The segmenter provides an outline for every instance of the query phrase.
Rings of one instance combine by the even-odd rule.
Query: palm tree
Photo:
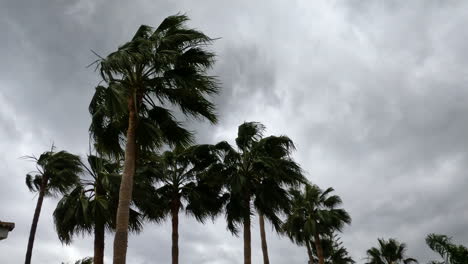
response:
[[[220,165],[217,150],[211,145],[197,145],[186,148],[178,147],[171,151],[165,151],[161,156],[153,156],[153,160],[144,165],[153,169],[153,174],[148,177],[156,179],[159,184],[156,192],[157,198],[152,212],[148,213],[148,218],[158,221],[167,216],[171,216],[172,226],[172,263],[175,264],[179,263],[179,248],[178,244],[179,236],[178,230],[179,220],[179,212],[184,209],[187,214],[194,216],[198,221],[202,222],[208,217],[213,217],[220,212],[223,204],[223,200],[221,195],[222,183],[217,175],[211,171]]]
[[[451,238],[445,235],[433,234],[429,234],[426,238],[426,243],[431,249],[439,254],[443,259],[443,261],[435,261],[429,262],[432,264],[459,264],[468,263],[468,248],[462,245],[457,245],[453,243]]]
[[[115,230],[115,223],[118,200],[118,193],[120,181],[120,166],[118,162],[112,162],[102,158],[92,155],[88,155],[88,161],[89,167],[83,164],[87,171],[89,176],[78,183],[70,193],[65,195],[59,202],[53,214],[56,230],[61,243],[70,244],[75,234],[94,233],[94,264],[104,264],[104,254],[105,230]],[[141,228],[141,216],[137,211],[130,209],[130,226],[131,231],[139,231]]]
[[[55,152],[53,146],[50,151],[46,151],[38,157],[32,156],[28,156],[26,157],[36,162],[36,171],[30,173],[26,175],[26,184],[31,192],[38,192],[38,199],[34,214],[29,237],[25,261],[26,264],[30,264],[31,262],[32,252],[36,231],[41,210],[44,197],[47,196],[52,196],[65,193],[77,182],[79,178],[78,174],[82,171],[81,165],[79,157],[64,151]]]
[[[226,206],[226,216],[229,230],[237,235],[239,225],[243,225],[244,253],[244,263],[251,263],[251,221],[252,209],[254,208],[259,214],[264,263],[269,263],[264,226],[264,218],[268,219],[279,232],[281,225],[281,220],[277,215],[288,209],[289,201],[288,191],[284,188],[298,185],[306,181],[299,166],[290,158],[289,154],[294,148],[293,142],[287,136],[271,136],[263,138],[264,125],[256,122],[246,122],[239,126],[238,133],[236,140],[237,150],[226,142],[217,143],[217,148],[223,149],[223,169],[221,173],[225,179],[227,189],[229,196]]]
[[[348,252],[346,248],[342,247],[337,247],[339,248],[333,247],[328,259],[326,262],[328,264],[352,264],[356,262],[350,257]]]
[[[94,264],[93,259],[94,258],[89,257],[85,257],[87,258],[84,258],[80,260],[75,261],[74,264]],[[63,263],[61,264],[67,264],[65,263],[61,262]]]
[[[402,263],[406,264],[413,263],[418,263],[416,259],[412,258],[407,258],[405,253],[406,253],[406,243],[401,243],[394,239],[389,239],[388,241],[383,239],[378,239],[379,247],[373,247],[367,251],[368,260],[367,264],[397,264]]]
[[[341,231],[345,224],[350,224],[351,219],[348,213],[343,209],[337,207],[341,205],[342,201],[340,197],[336,195],[329,195],[335,189],[329,188],[324,191],[317,186],[306,184],[304,192],[291,188],[290,193],[292,197],[292,209],[283,226],[284,233],[294,242],[300,245],[306,245],[310,263],[314,263],[311,247],[311,242],[314,242],[319,264],[325,264],[325,259],[322,244],[322,238],[336,231]]]
[[[352,264],[356,262],[350,257],[348,252],[346,248],[342,244],[339,237],[333,233],[332,234],[326,235],[321,239],[321,243],[323,251],[324,259],[326,264]],[[315,262],[319,262],[317,255],[317,251],[314,246],[311,251],[313,251],[312,256]]]
[[[205,49],[213,40],[198,30],[186,28],[185,23],[188,19],[185,15],[169,16],[155,29],[145,25],[140,26],[132,39],[104,58],[100,57],[96,62],[106,86],[98,86],[90,105],[90,112],[92,116],[91,133],[95,141],[98,152],[106,152],[118,155],[121,151],[121,146],[125,145],[122,183],[120,188],[114,248],[114,264],[125,264],[128,239],[128,227],[129,211],[133,188],[133,178],[135,173],[138,150],[144,149],[149,150],[157,148],[164,143],[187,145],[193,136],[177,122],[168,107],[178,106],[185,115],[205,118],[214,124],[217,120],[213,105],[205,96],[216,94],[219,88],[216,79],[205,73],[214,63],[214,54]]]
[[[347,249],[341,246],[340,247],[334,246],[333,246],[328,259],[326,263],[329,264],[352,264],[356,262],[350,257],[348,252]]]

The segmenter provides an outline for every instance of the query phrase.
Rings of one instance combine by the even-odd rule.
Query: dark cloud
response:
[[[465,50],[468,43],[466,3],[458,1],[297,1],[290,2],[216,1],[193,2],[189,1],[116,1],[92,0],[30,2],[21,0],[2,3],[0,10],[0,30],[2,34],[0,76],[0,136],[2,180],[0,218],[18,224],[0,251],[6,263],[19,263],[23,258],[36,197],[24,187],[24,174],[33,169],[33,164],[19,158],[24,155],[39,154],[54,142],[60,148],[83,154],[87,151],[89,118],[87,107],[99,77],[87,65],[95,59],[90,49],[105,55],[130,38],[140,24],[156,25],[167,15],[185,11],[192,18],[191,25],[218,39],[213,46],[218,61],[212,72],[222,83],[222,90],[215,100],[221,119],[217,126],[190,120],[186,125],[197,132],[197,140],[203,143],[234,139],[239,123],[252,120],[263,122],[271,134],[288,134],[297,144],[296,156],[312,181],[323,187],[334,186],[353,218],[353,224],[345,229],[343,240],[359,264],[365,255],[365,250],[375,245],[378,237],[394,237],[408,243],[409,254],[424,262],[434,256],[424,244],[424,236],[432,231],[447,234],[468,245],[466,193],[468,183],[467,170],[468,100],[467,79],[468,59]],[[242,239],[228,234],[223,217],[203,225],[185,216],[181,220],[180,235],[181,263],[239,263],[242,258]],[[53,229],[51,215],[57,199],[48,199],[45,203],[39,226],[34,254],[37,263],[55,263],[74,260],[92,254],[92,237],[77,238],[71,246],[61,246]],[[143,233],[131,236],[129,252],[132,263],[168,263],[170,258],[170,224],[147,224]],[[268,232],[271,260],[276,263],[305,263],[306,252],[273,232]],[[261,263],[258,227],[253,225],[253,263]],[[107,256],[110,261],[113,234],[109,234],[106,242]]]

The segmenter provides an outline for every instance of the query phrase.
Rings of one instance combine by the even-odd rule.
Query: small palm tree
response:
[[[98,86],[90,105],[90,112],[92,116],[92,123],[90,129],[99,152],[121,154],[121,147],[125,144],[125,157],[122,181],[120,186],[119,203],[114,244],[114,264],[125,264],[128,240],[128,225],[130,202],[132,198],[134,176],[137,164],[137,151],[143,149],[150,150],[161,147],[163,143],[187,145],[191,140],[191,134],[177,122],[168,107],[178,106],[184,115],[206,118],[214,124],[217,120],[213,104],[205,97],[217,93],[218,87],[217,80],[205,72],[214,64],[214,54],[205,49],[213,40],[198,30],[186,28],[185,23],[188,19],[184,14],[167,17],[156,29],[145,25],[140,26],[132,39],[104,58],[100,58],[96,62],[106,86]]]
[[[351,219],[348,213],[343,209],[337,207],[341,205],[342,201],[340,197],[336,195],[329,195],[335,189],[329,188],[324,191],[317,186],[306,184],[304,192],[296,189],[291,189],[290,193],[292,197],[292,208],[283,226],[284,233],[294,242],[300,245],[306,245],[308,252],[310,262],[313,262],[311,246],[311,241],[314,242],[319,264],[325,264],[325,259],[321,239],[336,231],[341,231],[345,224],[350,224]]]
[[[38,199],[34,214],[29,237],[25,261],[26,264],[30,264],[31,260],[34,241],[39,218],[43,202],[44,196],[54,196],[60,194],[64,194],[78,182],[79,176],[82,170],[79,157],[64,151],[55,152],[54,147],[49,151],[45,152],[38,157],[32,156],[28,156],[26,157],[36,162],[36,171],[30,173],[26,175],[26,184],[31,192],[38,192]]]
[[[416,259],[412,258],[406,256],[406,243],[401,243],[394,239],[389,239],[388,241],[383,239],[378,239],[379,247],[373,247],[367,251],[368,260],[367,264],[397,264],[401,263],[405,264],[414,263],[418,263]]]
[[[167,151],[159,156],[154,155],[152,160],[147,162],[143,168],[148,167],[153,173],[146,173],[147,176],[156,180],[158,184],[154,206],[151,212],[146,211],[149,218],[158,221],[167,216],[171,216],[172,226],[172,263],[175,264],[179,263],[179,248],[178,244],[179,238],[178,228],[179,222],[179,213],[182,209],[188,214],[194,216],[198,221],[203,222],[208,217],[214,217],[222,210],[223,200],[221,195],[222,185],[222,181],[213,172],[219,165],[218,151],[211,145],[196,145],[186,148],[178,147],[171,151]]]
[[[326,235],[322,237],[321,243],[323,251],[325,262],[327,264],[352,264],[356,262],[350,257],[348,252],[346,248],[342,244],[339,237],[335,234],[329,234],[331,235]],[[318,263],[319,261],[315,247],[312,247],[314,263]]]
[[[352,264],[356,262],[350,257],[348,252],[346,248],[342,247],[337,247],[339,248],[333,247],[331,251],[327,261],[325,262],[328,264]]]
[[[265,263],[269,263],[265,233],[265,227],[264,218],[268,219],[279,232],[282,223],[278,215],[286,211],[289,205],[289,197],[287,188],[306,182],[299,165],[290,158],[290,153],[294,148],[293,142],[287,136],[275,136],[263,137],[264,126],[256,122],[247,122],[239,126],[238,133],[236,140],[237,150],[226,142],[217,143],[217,148],[223,149],[223,169],[221,173],[225,179],[226,188],[229,194],[229,198],[226,205],[226,216],[229,230],[237,235],[239,225],[243,225],[244,243],[244,263],[251,263],[251,217],[253,207],[259,214],[262,248]]]
[[[115,230],[115,223],[118,199],[118,195],[120,180],[120,167],[119,163],[110,161],[93,155],[88,155],[88,161],[89,167],[83,164],[88,173],[88,177],[83,178],[81,182],[77,183],[72,191],[64,196],[59,202],[53,214],[56,230],[60,241],[67,244],[71,243],[73,236],[77,234],[84,233],[94,234],[94,264],[100,264],[104,263],[104,254],[105,230]],[[139,231],[142,227],[141,223],[142,217],[136,210],[130,209],[130,226],[131,231]]]
[[[75,261],[74,264],[94,264],[93,259],[92,257],[88,257],[84,258],[80,260]],[[62,262],[62,264],[67,264],[63,262]]]
[[[93,258],[89,257],[82,259],[75,262],[75,264],[95,264],[95,262],[93,262]]]
[[[459,264],[468,263],[468,248],[462,245],[457,245],[453,243],[451,238],[445,235],[433,234],[429,234],[426,238],[426,243],[431,249],[439,254],[443,259],[443,261],[435,261],[429,262],[432,264]]]

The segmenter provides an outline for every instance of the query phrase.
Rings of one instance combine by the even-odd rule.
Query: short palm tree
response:
[[[26,264],[31,264],[32,253],[35,236],[36,231],[44,197],[47,196],[52,196],[65,193],[77,183],[82,169],[79,157],[64,151],[55,152],[54,147],[49,151],[45,152],[38,157],[32,156],[26,157],[36,162],[36,171],[27,174],[26,179],[26,184],[30,191],[34,192],[38,192],[38,199],[34,214],[29,237],[25,261]]]
[[[129,211],[133,188],[133,178],[136,170],[137,152],[142,149],[150,150],[160,147],[164,143],[187,145],[191,140],[191,134],[177,122],[168,107],[178,106],[183,114],[199,118],[205,118],[214,123],[217,119],[214,110],[214,105],[205,97],[218,93],[217,80],[205,72],[214,64],[214,54],[205,49],[213,40],[198,30],[186,28],[185,23],[188,19],[184,14],[167,17],[156,29],[142,24],[132,39],[104,58],[100,57],[96,64],[107,86],[98,86],[90,105],[90,112],[92,116],[92,124],[90,129],[99,152],[120,154],[122,145],[125,145],[122,183],[120,189],[116,231],[114,243],[114,264],[125,263],[128,240],[128,225]]]
[[[151,178],[156,179],[157,183],[156,197],[153,211],[147,214],[148,218],[158,221],[166,216],[170,216],[172,223],[172,263],[175,264],[179,263],[179,245],[178,247],[179,235],[178,229],[179,221],[179,213],[182,209],[189,215],[194,216],[198,221],[202,222],[209,217],[214,217],[221,211],[223,204],[223,200],[221,195],[222,183],[218,175],[212,174],[213,170],[220,165],[217,150],[211,145],[196,145],[186,148],[178,147],[171,151],[165,151],[161,156],[153,156],[153,160],[144,164],[153,170],[153,175],[146,174]]]
[[[74,262],[74,264],[94,264],[93,259],[92,257],[87,257],[82,259],[81,259]],[[63,263],[61,264],[67,264],[65,263],[61,262]]]
[[[226,205],[226,216],[229,230],[237,235],[239,225],[243,225],[244,245],[244,263],[251,263],[251,217],[254,208],[259,214],[261,233],[262,247],[265,263],[269,263],[264,226],[264,218],[268,219],[279,232],[281,225],[281,221],[278,215],[286,210],[289,205],[289,197],[287,189],[292,186],[296,186],[306,181],[298,164],[290,158],[290,153],[294,148],[293,142],[287,136],[275,136],[263,137],[264,126],[256,122],[247,122],[239,126],[238,133],[236,140],[237,149],[226,142],[217,143],[217,148],[223,149],[223,169],[221,173],[225,179],[226,189],[229,194],[229,198]]]
[[[321,241],[322,248],[325,261],[324,260],[325,264],[352,264],[356,262],[350,257],[348,252],[346,248],[342,244],[339,237],[335,234],[331,234],[323,237]],[[312,246],[312,258],[314,259],[314,263],[318,263],[319,261],[317,254],[316,248]]]
[[[333,247],[331,251],[327,261],[325,262],[328,264],[352,264],[356,262],[350,257],[348,252],[346,248],[342,247],[337,247],[339,248]]]
[[[352,264],[356,262],[350,257],[348,252],[346,248],[342,247],[333,247],[328,259],[326,263],[329,264]]]
[[[67,244],[71,243],[72,239],[74,235],[87,233],[94,234],[94,264],[104,264],[104,254],[105,230],[115,230],[115,222],[118,200],[118,195],[120,180],[120,166],[118,162],[114,162],[92,155],[88,155],[88,162],[89,166],[82,165],[87,171],[88,176],[75,185],[74,189],[60,200],[53,214],[56,230],[60,241]],[[141,227],[142,216],[136,211],[130,208],[130,229],[133,231],[139,231]]]
[[[367,251],[368,260],[367,264],[398,264],[402,263],[405,264],[414,263],[418,263],[416,259],[412,258],[406,256],[406,250],[407,248],[405,243],[401,243],[394,239],[389,239],[388,241],[383,239],[378,239],[379,247],[373,247]]]
[[[324,191],[317,186],[306,184],[303,192],[296,189],[291,189],[290,193],[292,197],[292,208],[283,226],[284,233],[294,242],[300,245],[304,245],[308,248],[309,261],[313,264],[311,245],[311,241],[314,242],[319,264],[325,264],[325,258],[321,239],[336,231],[340,232],[345,224],[350,224],[351,219],[348,213],[343,208],[336,208],[341,205],[342,201],[340,197],[336,195],[329,195],[335,189],[329,188]]]
[[[468,248],[462,245],[457,245],[453,243],[451,238],[445,235],[435,234],[429,234],[426,238],[426,243],[431,249],[439,254],[443,259],[443,261],[435,261],[429,262],[432,264],[459,264],[468,263]]]

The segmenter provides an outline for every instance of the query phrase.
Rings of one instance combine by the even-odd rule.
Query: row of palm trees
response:
[[[230,165],[222,164],[226,157],[226,141],[215,145],[198,145],[183,149],[179,148],[146,158],[142,167],[136,174],[135,195],[132,202],[135,209],[131,208],[129,222],[130,231],[139,232],[142,228],[145,219],[161,222],[168,214],[172,222],[172,263],[178,263],[178,211],[183,210],[201,222],[210,217],[215,217],[223,211],[226,215],[229,230],[237,232],[236,224],[245,226],[246,219],[241,215],[238,221],[230,220],[232,214],[239,215],[239,210],[234,204],[242,205],[242,198],[235,199],[236,190],[226,188],[232,184],[223,182],[226,178],[223,171],[230,170]],[[35,211],[31,235],[33,241],[43,198],[47,195],[64,194],[53,214],[56,231],[61,242],[70,244],[76,234],[94,234],[94,257],[85,259],[78,263],[104,263],[104,236],[106,231],[114,231],[121,171],[121,165],[93,155],[88,155],[87,166],[76,156],[64,151],[55,152],[53,149],[42,154],[39,158],[32,157],[37,163],[37,173],[26,175],[27,186],[32,190],[39,193],[38,204]],[[270,188],[269,174],[263,174],[265,183],[248,184],[255,194],[252,203],[259,216],[264,264],[269,262],[266,243],[264,218],[268,219],[278,231],[306,249],[310,263],[345,264],[355,263],[337,235],[345,224],[350,223],[350,218],[346,211],[340,208],[341,200],[339,196],[332,194],[333,188],[322,190],[318,186],[305,183],[302,191],[298,188],[289,188],[284,196],[269,195],[266,187]],[[378,239],[378,246],[367,250],[368,264],[380,264],[417,263],[416,259],[406,256],[406,245],[394,239]],[[442,261],[434,261],[430,264],[457,264],[468,263],[468,248],[454,244],[448,236],[431,234],[426,237],[426,244],[441,256]],[[244,236],[244,249],[250,250],[250,237]],[[259,126],[259,123],[244,123],[238,131],[244,131],[245,126]],[[262,194],[269,198],[268,204],[262,204]],[[270,207],[283,206],[278,211],[271,213]],[[285,189],[280,186],[274,192],[284,193]],[[261,171],[257,171],[251,176],[262,175]],[[262,141],[273,138],[269,137],[257,141],[255,145]],[[285,220],[279,219],[278,215],[285,215]],[[248,187],[240,184],[239,189]],[[243,231],[250,232],[250,226]]]
[[[132,39],[107,56],[101,56],[93,63],[102,77],[102,85],[97,86],[89,107],[92,119],[89,131],[94,154],[89,153],[86,164],[80,157],[64,151],[49,150],[36,159],[37,172],[27,176],[28,187],[39,194],[30,234],[25,264],[31,263],[35,233],[44,197],[50,195],[63,195],[53,214],[58,237],[64,243],[71,243],[76,234],[94,234],[94,263],[103,263],[105,234],[108,230],[114,232],[113,264],[125,264],[128,244],[128,232],[139,232],[145,221],[159,222],[169,217],[172,223],[172,263],[178,263],[179,250],[178,241],[179,212],[184,211],[201,222],[224,214],[228,230],[237,235],[242,227],[244,242],[244,263],[251,263],[251,216],[258,213],[264,263],[269,263],[265,224],[266,220],[279,232],[287,235],[293,242],[306,247],[311,263],[334,263],[341,259],[342,263],[354,263],[336,236],[351,219],[344,209],[339,208],[342,202],[338,196],[332,195],[333,189],[323,190],[307,181],[300,166],[290,157],[295,145],[287,136],[264,136],[265,126],[256,122],[247,122],[239,126],[235,146],[223,141],[216,144],[195,145],[193,132],[187,129],[177,119],[176,110],[187,117],[205,119],[214,124],[218,118],[211,97],[219,92],[219,81],[207,71],[213,66],[215,55],[207,49],[213,40],[200,31],[185,26],[188,19],[184,14],[166,17],[158,27],[141,26]]]
[[[373,247],[367,251],[367,260],[366,264],[403,264],[418,263],[416,259],[406,256],[406,244],[401,243],[394,239],[385,240],[383,239],[378,239],[378,247]],[[461,245],[457,245],[452,242],[451,238],[444,235],[430,234],[426,238],[426,242],[429,247],[440,255],[443,260],[437,261],[431,261],[427,264],[463,264],[467,263],[468,257],[468,248]],[[347,251],[342,245],[339,238],[334,235],[322,240],[326,256],[325,263],[334,264],[344,264],[355,263],[348,255]],[[88,257],[75,262],[75,264],[93,264],[93,259]],[[318,263],[318,259],[315,251],[311,258],[315,260],[315,262],[308,261],[310,263]]]
[[[385,240],[383,239],[378,239],[378,247],[373,247],[367,251],[368,260],[367,264],[396,264],[403,263],[401,264],[419,263],[416,259],[406,256],[406,251],[407,247],[405,243],[401,243],[394,239]],[[468,248],[462,245],[457,245],[453,243],[451,238],[445,235],[435,234],[429,234],[426,238],[426,245],[441,256],[442,260],[436,261],[431,261],[427,264],[461,264],[468,263]]]
[[[208,218],[213,218],[224,212],[227,222],[227,228],[234,234],[238,234],[239,228],[243,226],[244,246],[244,263],[251,263],[251,216],[256,212],[259,216],[264,263],[269,263],[265,227],[265,220],[272,224],[276,231],[286,233],[291,239],[299,244],[313,237],[316,251],[322,252],[320,237],[342,229],[344,224],[350,223],[350,217],[344,210],[336,208],[341,204],[341,199],[335,195],[330,195],[332,188],[323,191],[317,186],[309,184],[298,164],[289,156],[294,147],[293,143],[287,136],[273,136],[263,137],[264,126],[256,122],[246,122],[239,127],[235,148],[225,141],[212,145],[195,145],[185,148],[180,146],[162,153],[150,152],[141,152],[138,162],[140,166],[135,174],[135,181],[129,216],[129,231],[141,231],[144,220],[159,222],[169,216],[172,223],[172,263],[178,263],[178,217],[181,210],[202,222]],[[89,233],[94,235],[94,263],[103,263],[105,230],[114,231],[116,226],[120,179],[122,172],[121,162],[95,155],[88,155],[86,164],[77,156],[64,151],[56,152],[52,150],[45,153],[37,160],[41,160],[44,168],[38,171],[34,179],[42,179],[46,175],[51,181],[34,189],[40,192],[49,192],[53,190],[64,195],[53,213],[56,231],[61,242],[68,244],[76,234]],[[323,253],[319,253],[319,263],[324,263]],[[37,225],[38,218],[34,218],[33,226]],[[305,192],[300,191],[300,186],[305,186]],[[35,233],[35,229],[30,231],[33,238]],[[66,165],[61,168],[57,161]],[[287,220],[283,221],[280,216],[286,216]],[[52,170],[48,168],[58,168],[64,170]],[[28,250],[29,261],[32,253]],[[27,175],[28,182],[33,178]]]

